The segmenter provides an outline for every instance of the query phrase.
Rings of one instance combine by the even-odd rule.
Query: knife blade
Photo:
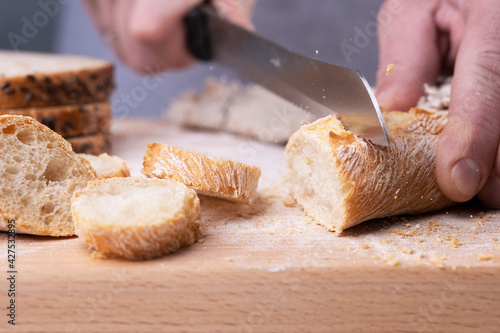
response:
[[[357,135],[385,147],[390,144],[385,123],[375,97],[367,81],[359,71],[309,58],[292,52],[258,35],[232,23],[219,14],[213,5],[206,2],[191,10],[185,18],[187,45],[192,55],[202,61],[212,61],[229,68],[309,112],[319,118],[336,114],[345,127]]]

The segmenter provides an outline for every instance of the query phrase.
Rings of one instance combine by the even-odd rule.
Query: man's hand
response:
[[[401,14],[393,15],[389,24],[379,27],[380,65],[377,77],[378,85],[378,101],[387,109],[406,110],[415,105],[423,90],[423,83],[434,83],[438,75],[452,67],[454,71],[452,83],[448,122],[438,142],[436,174],[438,183],[443,193],[452,200],[463,202],[477,196],[485,205],[500,209],[500,0],[471,1],[467,0],[388,0],[382,5],[386,7],[393,1],[400,2]],[[386,64],[396,64],[390,75],[385,76]]]
[[[142,72],[159,71],[172,68],[182,68],[194,62],[186,47],[183,20],[184,15],[192,8],[203,1],[199,0],[127,0],[123,1],[115,0],[83,0],[86,6],[102,35],[113,48],[121,60],[137,71]],[[213,3],[222,13],[226,17],[234,22],[247,28],[251,28],[250,14],[253,10],[254,0],[217,0]]]

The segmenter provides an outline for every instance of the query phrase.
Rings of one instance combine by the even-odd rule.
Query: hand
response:
[[[406,110],[415,105],[422,94],[424,83],[434,83],[438,75],[449,68],[454,69],[448,118],[448,122],[438,141],[436,175],[440,188],[447,197],[458,202],[467,201],[476,195],[485,205],[500,209],[500,4],[498,0],[471,1],[467,0],[388,0],[381,7],[385,9],[399,5],[399,11],[390,18],[385,25],[379,24],[380,66],[377,76],[379,103],[387,109]],[[385,73],[387,64],[395,63],[393,71],[387,77]]]
[[[183,20],[184,15],[192,8],[203,1],[199,0],[128,0],[124,1],[116,0],[83,0],[94,21],[103,36],[113,48],[120,59],[138,72],[144,72],[159,71],[172,68],[182,68],[194,62],[186,47]],[[251,28],[250,14],[253,8],[254,0],[215,0],[214,4],[221,12],[228,19],[247,28]]]

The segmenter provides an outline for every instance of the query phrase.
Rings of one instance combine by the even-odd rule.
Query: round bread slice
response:
[[[0,109],[11,108],[19,108],[87,103],[105,101],[114,89],[113,74],[113,65],[107,61],[88,57],[78,56],[41,53],[6,51],[0,51]]]
[[[0,230],[6,231],[8,227],[7,221],[15,220],[16,233],[25,233],[37,235],[66,236],[74,235],[74,226],[69,205],[73,191],[85,188],[88,182],[98,177],[89,162],[75,154],[72,150],[70,144],[59,135],[30,117],[16,116],[0,116]]]
[[[118,255],[131,260],[140,260],[156,258],[190,245],[201,237],[198,224],[199,216],[199,199],[193,190],[180,183],[167,180],[160,180],[136,178],[111,178],[91,182],[86,189],[79,191],[74,194],[71,206],[78,236],[87,244],[101,254],[107,255],[111,254]]]
[[[109,132],[111,124],[111,119],[112,115],[109,101],[100,103],[93,103],[78,105],[69,105],[48,107],[30,108],[4,109],[0,109],[0,115],[8,114],[29,116],[37,120],[51,129],[66,138],[83,136],[98,132]]]
[[[124,160],[117,156],[111,156],[106,153],[97,156],[86,154],[77,154],[89,161],[94,169],[97,173],[100,178],[126,177],[130,177],[130,172],[129,168],[127,164]]]
[[[71,145],[75,153],[83,154],[99,155],[103,153],[107,153],[111,154],[112,149],[111,136],[109,133],[98,133],[90,135],[78,137],[68,138],[66,139]]]
[[[169,179],[180,182],[192,188],[200,194],[218,197],[237,202],[244,203],[251,203],[256,193],[261,171],[259,167],[233,161],[214,158],[210,158],[204,155],[182,150],[176,147],[155,143],[148,143],[148,147],[144,157],[142,173],[148,177],[152,178]]]

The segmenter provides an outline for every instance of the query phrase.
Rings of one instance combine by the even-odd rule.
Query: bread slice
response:
[[[113,75],[113,67],[110,62],[89,57],[26,52],[0,51],[0,109],[34,107],[73,104],[80,104],[103,101],[107,99],[114,88]]]
[[[111,156],[106,153],[97,156],[86,154],[77,154],[89,161],[99,177],[100,178],[127,177],[130,177],[130,171],[128,166],[126,162],[122,159],[117,156]]]
[[[71,145],[73,149],[76,153],[98,155],[105,153],[112,154],[112,148],[111,135],[108,133],[97,133],[91,135],[83,136],[79,137],[67,138],[67,140]]]
[[[6,109],[0,109],[0,115],[8,114],[30,116],[64,137],[68,138],[71,137],[83,136],[98,132],[109,132],[111,124],[111,110],[109,101],[100,103],[93,103],[78,105],[69,105],[48,107],[30,108]]]
[[[178,181],[194,189],[197,193],[222,198],[236,202],[247,203],[251,203],[256,193],[258,182],[261,172],[259,167],[248,165],[233,161],[214,158],[210,158],[204,155],[183,150],[172,146],[156,143],[148,143],[148,147],[144,157],[142,173],[148,177],[154,178],[167,179]]]
[[[73,192],[85,187],[89,181],[95,180],[97,176],[90,163],[73,152],[70,145],[60,136],[30,117],[16,116],[0,116],[0,230],[7,231],[7,220],[16,220],[16,232],[38,235],[69,236],[74,234],[74,227],[70,207],[70,200]]]
[[[199,199],[193,190],[180,183],[167,180],[132,178],[111,178],[91,182],[86,189],[78,191],[74,194],[71,207],[75,222],[77,234],[84,242],[102,254],[115,254],[131,260],[151,259],[165,255],[178,249],[192,244],[201,237],[197,221],[199,217]]]
[[[416,214],[439,209],[453,204],[440,191],[435,178],[435,157],[437,140],[447,120],[447,112],[431,112],[420,109],[413,109],[409,112],[383,112],[391,143],[389,147],[378,146],[356,136],[351,132],[344,129],[341,123],[333,116],[321,119],[309,125],[303,127],[292,136],[286,147],[286,157],[287,179],[292,195],[309,216],[328,229],[339,233],[348,228],[367,220],[401,214]]]

